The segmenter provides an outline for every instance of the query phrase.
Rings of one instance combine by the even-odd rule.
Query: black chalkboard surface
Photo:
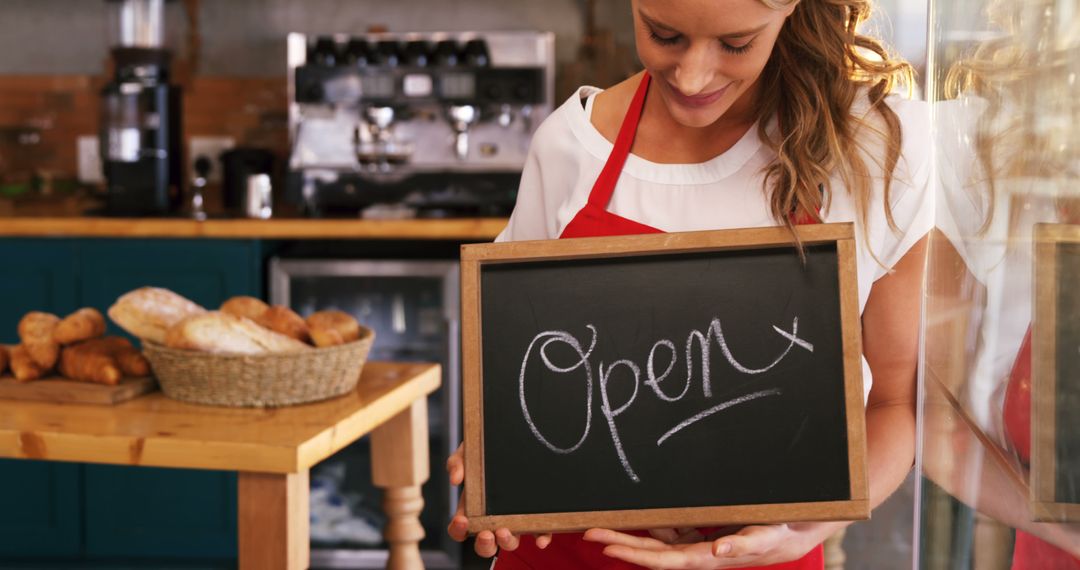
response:
[[[806,261],[801,260],[787,231],[779,228],[464,246],[462,252],[467,514],[474,530],[504,526],[519,531],[571,530],[596,526],[623,528],[854,518],[867,517],[859,328],[852,231],[849,223],[801,228]]]
[[[1032,489],[1033,511],[1037,520],[1080,521],[1080,389],[1080,286],[1080,226],[1055,224],[1037,225],[1035,237],[1036,257],[1032,364],[1033,443],[1032,464]]]

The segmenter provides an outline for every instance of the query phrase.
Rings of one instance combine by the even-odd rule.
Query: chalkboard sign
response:
[[[1053,521],[1080,521],[1080,285],[1080,225],[1039,224],[1035,231],[1035,272],[1032,341],[1032,475],[1031,496],[1036,520]]]
[[[502,527],[529,532],[576,530],[590,527],[633,528],[867,518],[868,514],[860,332],[853,232],[850,223],[800,227],[806,260],[800,258],[787,229],[771,228],[463,246],[461,255],[466,484],[466,511],[472,531]]]

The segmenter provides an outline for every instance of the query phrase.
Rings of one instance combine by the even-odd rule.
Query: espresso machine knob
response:
[[[436,45],[433,56],[433,63],[437,66],[453,67],[459,65],[461,59],[459,53],[459,46],[457,42],[453,40],[440,40]]]
[[[427,67],[431,62],[433,53],[431,45],[428,41],[416,40],[410,41],[406,44],[404,52],[404,61],[406,65],[421,67]]]
[[[490,56],[487,45],[485,40],[479,39],[474,39],[466,42],[463,52],[464,61],[466,65],[478,67],[486,67],[490,65]]]
[[[347,43],[343,58],[345,64],[352,67],[362,68],[373,64],[376,57],[369,43],[363,39],[353,38]]]
[[[327,37],[319,37],[316,41],[311,53],[311,59],[314,64],[327,67],[333,67],[337,65],[339,57],[337,45],[333,38]]]
[[[402,64],[403,56],[400,43],[393,40],[383,40],[376,43],[376,53],[379,64],[389,67],[396,67]]]

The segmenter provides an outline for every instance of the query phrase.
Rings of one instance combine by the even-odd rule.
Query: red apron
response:
[[[1031,444],[1031,367],[1032,361],[1031,330],[1029,326],[1010,372],[1003,412],[1004,426],[1007,439],[1011,442],[1022,462],[1026,465],[1030,462]],[[1012,570],[1080,570],[1080,561],[1066,552],[1034,536],[1017,530]]]
[[[560,239],[658,233],[662,231],[606,211],[632,145],[650,82],[650,76],[645,72],[619,131],[612,151],[589,196],[587,203],[563,230]],[[579,533],[555,534],[551,543],[543,550],[536,548],[533,536],[522,536],[519,548],[513,551],[500,551],[494,570],[572,570],[585,569],[608,570],[631,570],[643,567],[605,556],[602,552],[603,544],[584,541]],[[782,564],[759,567],[774,570],[820,570],[824,567],[822,546],[818,546],[800,560]],[[812,216],[799,216],[798,223],[812,223],[816,221]],[[647,537],[647,532],[639,531],[631,533]]]

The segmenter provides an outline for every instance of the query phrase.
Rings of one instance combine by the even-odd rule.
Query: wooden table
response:
[[[339,398],[312,404],[273,409],[226,408],[195,405],[172,400],[157,392],[113,406],[98,406],[0,400],[0,457],[129,465],[238,471],[238,544],[240,569],[307,569],[309,562],[309,468],[371,432],[373,482],[384,489],[384,508],[388,517],[385,536],[390,546],[389,569],[422,568],[418,543],[425,535],[418,516],[424,504],[419,487],[429,476],[426,396],[438,388],[441,375],[439,365],[368,362],[355,392]]]

